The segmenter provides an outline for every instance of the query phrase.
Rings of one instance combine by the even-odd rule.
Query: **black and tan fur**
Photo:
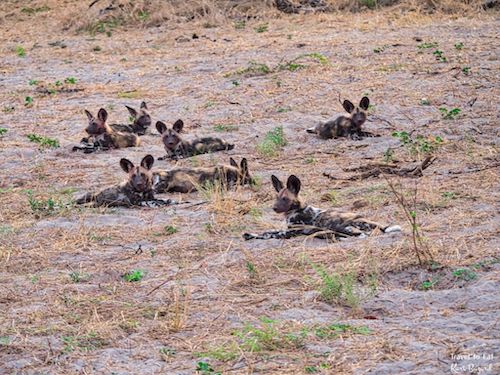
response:
[[[163,144],[167,153],[166,157],[159,158],[159,160],[166,159],[177,159],[190,157],[196,155],[226,150],[232,150],[235,146],[219,138],[209,137],[197,138],[191,141],[187,141],[182,138],[181,134],[184,124],[182,120],[177,120],[170,129],[163,122],[159,121],[156,124],[156,128],[161,135]]]
[[[366,122],[367,116],[367,112],[370,103],[368,97],[363,97],[360,102],[358,107],[355,107],[353,103],[348,100],[344,100],[343,107],[351,116],[341,116],[333,120],[330,120],[326,122],[321,122],[315,127],[307,129],[308,134],[309,133],[317,134],[321,139],[328,139],[342,137],[349,137],[352,139],[359,139],[363,137],[371,137],[375,135],[362,131],[362,125]]]
[[[73,151],[82,150],[86,153],[94,152],[98,150],[106,150],[116,148],[135,147],[139,146],[140,142],[138,135],[131,133],[124,133],[115,131],[107,124],[108,112],[102,107],[98,112],[97,117],[94,117],[89,111],[85,110],[89,123],[85,130],[89,136],[89,137],[81,139],[81,145],[73,147]]]
[[[153,173],[153,188],[156,193],[174,192],[187,193],[197,191],[199,187],[208,184],[217,185],[215,184],[220,183],[222,187],[227,189],[240,185],[252,184],[253,181],[249,173],[247,159],[243,158],[239,166],[233,158],[230,158],[230,165],[220,165],[210,168],[179,168],[166,171],[162,171]]]
[[[152,122],[146,103],[143,101],[140,106],[139,111],[129,106],[125,106],[133,120],[133,124],[111,124],[110,127],[115,131],[125,133],[134,133],[138,135],[145,135]]]
[[[154,198],[153,187],[152,188],[153,175],[151,169],[155,159],[150,155],[146,155],[142,160],[139,166],[135,166],[132,162],[127,159],[122,158],[120,161],[120,166],[128,175],[128,179],[120,185],[107,188],[96,194],[92,193],[88,193],[76,200],[77,204],[91,203],[95,206],[108,206],[115,207],[119,206],[124,207],[141,206],[156,207],[171,204],[170,200],[166,201]]]
[[[273,185],[277,193],[277,197],[273,208],[275,212],[285,214],[287,225],[287,230],[279,231],[271,231],[260,234],[245,233],[243,236],[245,240],[256,239],[284,239],[302,235],[314,235],[321,238],[342,238],[354,236],[366,236],[377,230],[387,233],[401,230],[400,226],[386,226],[376,222],[368,220],[357,214],[348,212],[342,212],[334,210],[323,210],[303,203],[298,196],[301,186],[301,182],[296,176],[292,175],[288,178],[286,188],[277,177],[273,175],[272,180]]]

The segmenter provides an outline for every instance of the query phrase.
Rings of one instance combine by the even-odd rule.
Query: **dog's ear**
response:
[[[95,118],[94,117],[88,110],[84,110],[86,115],[87,115],[89,121],[91,121]]]
[[[184,126],[184,124],[182,120],[180,119],[173,124],[173,130],[179,133],[181,132]]]
[[[167,128],[166,124],[160,121],[157,121],[156,126],[157,131],[161,134],[163,134],[167,129]]]
[[[152,155],[148,154],[143,158],[141,162],[141,166],[148,170],[150,170],[152,167],[154,162],[154,158]]]
[[[134,108],[127,106],[126,107],[129,113],[134,119],[137,118],[138,113],[137,112]]]
[[[103,108],[101,108],[98,113],[98,119],[102,121],[102,122],[106,122],[108,117],[108,115],[107,111]]]
[[[145,110],[149,109],[147,107],[147,105],[145,101],[142,101],[140,105],[141,110],[142,109],[147,109]]]
[[[295,195],[298,195],[300,191],[301,186],[301,182],[299,178],[294,175],[290,175],[287,181],[287,189]]]
[[[241,161],[240,165],[240,169],[243,176],[247,176],[249,175],[248,164],[246,157],[245,159],[244,157]]]
[[[120,165],[123,170],[127,173],[129,173],[134,167],[134,165],[130,160],[123,158],[120,161]]]
[[[230,165],[234,167],[238,168],[238,165],[235,160],[231,157],[230,158]]]
[[[276,192],[280,192],[283,188],[283,185],[281,181],[274,175],[271,176],[271,177],[273,185],[276,191]]]
[[[352,102],[348,100],[344,100],[343,104],[343,108],[349,113],[352,113],[355,107],[353,103]]]
[[[369,98],[365,96],[365,97],[362,98],[360,102],[359,107],[366,111],[368,108],[370,104],[370,102]]]

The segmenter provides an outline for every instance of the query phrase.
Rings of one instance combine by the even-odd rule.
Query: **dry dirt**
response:
[[[19,2],[11,4],[1,20],[0,94],[1,128],[8,129],[0,138],[2,169],[0,173],[0,373],[7,374],[254,374],[395,374],[500,373],[499,221],[498,86],[499,23],[495,14],[480,14],[466,18],[437,15],[401,14],[389,11],[339,15],[288,16],[277,19],[247,21],[245,28],[235,28],[232,21],[209,28],[204,22],[139,29],[113,29],[110,35],[61,31],[58,9],[24,13]],[[225,194],[192,194],[173,198],[190,203],[159,209],[98,209],[75,207],[71,202],[77,195],[119,182],[125,177],[117,162],[124,156],[137,163],[147,152],[159,158],[163,153],[157,133],[143,137],[142,147],[87,155],[70,151],[83,135],[86,119],[83,110],[109,109],[111,122],[127,122],[126,104],[137,107],[144,98],[154,119],[172,123],[181,117],[187,125],[187,136],[218,135],[237,144],[234,150],[179,161],[182,166],[207,165],[247,156],[252,173],[260,178],[260,186]],[[272,211],[271,173],[284,179],[293,172],[303,180],[303,199],[317,206],[353,209],[376,220],[403,225],[403,232],[333,243],[311,238],[244,242],[241,233],[283,227],[283,219]],[[406,166],[422,157],[391,135],[397,130],[423,136],[431,146],[438,136],[444,141],[433,150],[437,160],[420,179],[390,178],[408,197],[418,182],[416,214],[434,259],[431,271],[419,267],[411,244],[411,229],[383,177],[354,181],[331,180],[323,176],[324,171],[339,178],[351,175],[342,169],[383,161],[385,156]],[[318,140],[304,129],[343,112],[338,96],[357,101],[366,93],[372,104],[366,129],[381,136],[362,140]],[[322,297],[318,265],[331,272],[356,274],[355,299],[326,303]],[[329,60],[321,64],[316,55],[296,61],[306,66],[294,71],[284,69],[258,75],[236,73],[253,61],[274,68],[305,54],[320,54]],[[274,157],[259,154],[256,148],[267,132],[282,125],[288,144]],[[60,148],[40,148],[26,137],[33,133],[59,140]],[[144,270],[143,279],[128,283],[122,276],[131,270]],[[77,80],[62,87],[81,91],[59,92],[55,82],[72,77]],[[462,110],[455,118],[444,119],[441,108]],[[157,161],[154,168],[171,168],[174,162]],[[56,94],[44,93],[40,88],[56,89]],[[423,43],[438,43],[433,48],[421,48]],[[438,61],[439,49],[447,62]]]

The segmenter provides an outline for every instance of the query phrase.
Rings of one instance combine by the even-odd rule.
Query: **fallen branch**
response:
[[[382,164],[372,164],[364,165],[359,167],[342,169],[345,171],[350,172],[354,172],[358,171],[363,173],[346,178],[335,177],[324,171],[323,176],[333,180],[348,180],[348,181],[365,179],[379,176],[381,174],[395,175],[402,177],[410,177],[415,178],[423,176],[423,170],[427,169],[436,159],[434,156],[429,156],[420,163],[412,167],[400,167],[396,165]]]

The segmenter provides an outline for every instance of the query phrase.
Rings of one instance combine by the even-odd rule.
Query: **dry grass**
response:
[[[499,273],[493,263],[498,254],[498,146],[493,97],[497,97],[494,32],[498,22],[486,14],[470,19],[457,16],[466,6],[454,1],[453,15],[424,13],[422,6],[399,5],[375,12],[286,16],[256,2],[239,2],[240,10],[215,9],[215,2],[187,2],[186,9],[168,20],[179,22],[196,15],[196,22],[161,28],[142,28],[168,18],[168,8],[155,12],[147,2],[123,3],[126,28],[113,28],[110,36],[77,34],[73,31],[95,21],[95,17],[75,17],[88,3],[46,1],[2,3],[1,70],[9,88],[0,92],[0,107],[7,132],[0,137],[3,168],[0,174],[0,304],[0,373],[14,371],[60,373],[86,372],[193,373],[201,359],[222,373],[354,373],[381,366],[408,364],[407,373],[429,367],[437,372],[449,371],[450,351],[468,352],[468,340],[488,346],[495,331],[490,324],[497,301],[487,290]],[[212,134],[216,124],[237,124],[237,131],[214,133],[236,143],[232,156],[248,158],[252,175],[260,177],[260,188],[223,192],[215,188],[173,199],[191,202],[163,209],[83,209],[72,205],[73,196],[120,182],[125,177],[118,164],[121,157],[137,160],[149,152],[158,157],[164,152],[157,136],[145,136],[142,148],[91,155],[72,154],[69,148],[81,138],[85,120],[84,109],[108,108],[112,122],[127,122],[126,105],[136,105],[142,98],[147,101],[154,120],[174,121],[181,116],[187,123],[187,136]],[[287,241],[242,241],[241,232],[283,228],[283,218],[271,211],[274,194],[269,179],[272,173],[284,178],[292,172],[302,177],[304,200],[317,206],[350,209],[387,224],[403,224],[404,234],[328,243],[314,238],[298,238]],[[415,204],[424,239],[439,270],[422,270],[412,250],[411,228],[383,178],[354,181],[331,181],[322,176],[324,171],[341,177],[348,174],[341,168],[382,161],[389,146],[394,163],[412,163],[422,155],[402,146],[390,133],[403,130],[432,139],[439,135],[445,141],[433,151],[438,159],[420,178]],[[366,127],[382,137],[357,142],[345,140],[321,141],[305,133],[304,129],[341,111],[337,94],[355,101],[367,92],[373,104]],[[321,295],[322,281],[312,264],[321,265],[329,274],[353,273],[359,302],[345,304],[343,298],[324,301]],[[255,77],[225,76],[255,61],[274,67],[305,53],[322,53],[331,64],[304,62],[304,69],[275,71]],[[276,156],[261,157],[255,147],[275,127],[282,125],[288,142]],[[73,76],[82,92],[42,94],[27,82],[34,79],[49,83]],[[226,152],[179,161],[178,166],[208,166],[228,160]],[[25,136],[31,132],[59,140],[61,148],[41,150]],[[478,274],[470,283],[451,278],[452,269],[468,267]],[[425,42],[437,42],[450,62],[437,62],[430,49],[416,47]],[[336,324],[368,328],[370,332],[346,327],[340,334],[324,335],[326,326]],[[456,120],[443,120],[439,108],[461,107],[462,112]],[[261,16],[247,22],[244,29],[236,29],[228,17]],[[144,270],[143,279],[128,283],[122,275],[133,270]],[[400,192],[412,192],[414,179],[399,179]],[[421,284],[442,277],[432,290],[424,292]],[[48,6],[32,15],[21,11],[22,6],[34,8]],[[195,33],[201,38],[180,42],[177,38]],[[445,12],[451,1],[432,2]],[[144,23],[138,13],[150,9],[150,18]],[[25,57],[16,55],[17,44],[25,47]],[[169,168],[174,165],[158,161],[153,168]],[[26,95],[34,97],[32,106],[24,106]],[[470,15],[477,11],[476,2],[470,2]],[[471,66],[471,75],[462,74],[463,66]],[[250,349],[256,337],[261,349]],[[30,205],[27,190],[38,203]],[[254,30],[266,22],[268,31]],[[419,104],[426,97],[432,105]],[[462,51],[453,45],[463,41]]]

